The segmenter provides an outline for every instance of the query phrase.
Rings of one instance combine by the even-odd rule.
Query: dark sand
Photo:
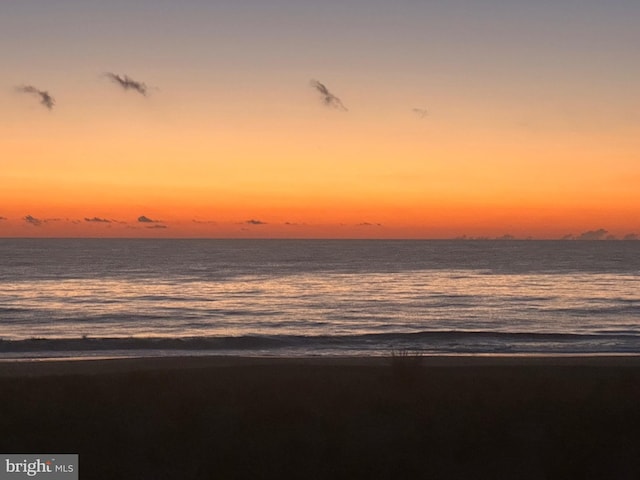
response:
[[[0,453],[80,453],[80,479],[170,479],[297,478],[560,479],[640,479],[640,357],[425,357],[418,366],[416,358],[386,359],[264,359],[209,357],[47,362],[0,362]]]

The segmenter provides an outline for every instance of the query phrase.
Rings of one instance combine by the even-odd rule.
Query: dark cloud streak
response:
[[[48,109],[51,110],[55,104],[55,100],[47,91],[41,90],[31,85],[24,85],[15,88],[18,92],[32,94],[40,97],[40,103]]]
[[[148,95],[147,94],[148,88],[145,83],[134,80],[126,75],[121,75],[110,72],[104,73],[104,75],[125,90],[133,90],[139,93],[144,96]]]
[[[348,111],[340,99],[328,90],[326,86],[320,82],[316,80],[311,80],[311,85],[315,90],[321,94],[322,101],[326,106],[335,108],[344,112]]]

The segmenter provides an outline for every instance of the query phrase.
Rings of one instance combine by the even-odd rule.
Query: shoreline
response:
[[[275,367],[308,366],[321,367],[325,366],[364,367],[390,367],[394,361],[393,356],[348,356],[312,357],[226,356],[222,355],[196,356],[178,356],[113,357],[41,358],[22,358],[0,359],[0,377],[80,375],[92,375],[161,370],[176,370],[233,367]],[[534,354],[512,355],[466,354],[464,355],[427,355],[409,356],[418,367],[427,369],[431,367],[448,368],[491,367],[585,367],[640,368],[640,354],[588,354],[544,355]]]

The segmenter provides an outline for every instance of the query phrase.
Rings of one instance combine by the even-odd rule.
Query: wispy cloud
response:
[[[264,225],[268,223],[258,220],[254,219],[250,219],[243,223],[250,225]]]
[[[7,220],[7,218],[2,216],[0,216],[0,221]]]
[[[362,227],[380,227],[383,225],[380,223],[362,222],[358,224],[355,226]]]
[[[316,80],[311,80],[311,85],[316,91],[320,93],[322,101],[326,106],[335,108],[342,111],[348,111],[340,99],[332,93],[329,90],[325,85],[320,82]]]
[[[110,223],[113,221],[106,219],[97,217],[89,218],[85,217],[84,220],[85,222],[100,223]]]
[[[148,87],[145,83],[138,81],[134,80],[126,75],[121,75],[110,72],[103,74],[113,82],[118,85],[125,90],[133,90],[139,93],[144,96],[147,96]]]
[[[152,229],[165,229],[169,228],[165,225],[157,224],[149,226],[148,226],[145,228]]]
[[[629,233],[622,238],[625,240],[639,240],[640,238],[638,235],[638,234],[633,233]]]
[[[27,223],[33,226],[39,227],[43,224],[43,220],[37,218],[32,216],[33,215],[28,215],[22,218]]]
[[[423,108],[413,108],[412,111],[414,113],[421,118],[425,118],[428,114],[428,110]]]
[[[47,91],[41,90],[31,85],[23,85],[15,88],[18,92],[30,94],[34,95],[40,98],[40,103],[47,108],[51,110],[55,104],[55,100]]]

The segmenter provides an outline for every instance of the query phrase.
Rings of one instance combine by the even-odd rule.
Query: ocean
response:
[[[538,241],[276,240],[40,239],[0,239],[0,359],[90,358],[184,355],[305,356],[387,356],[398,352],[427,355],[591,355],[640,353],[640,241]]]

